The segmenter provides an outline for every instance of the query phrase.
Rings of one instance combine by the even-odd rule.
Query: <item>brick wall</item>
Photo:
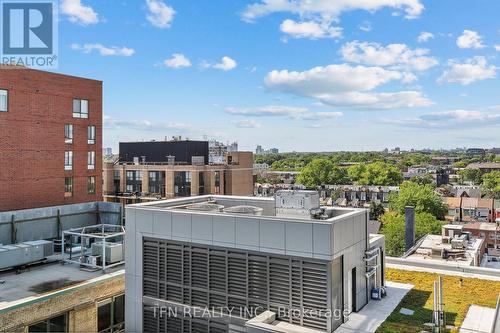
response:
[[[0,188],[0,211],[23,209],[102,200],[102,82],[52,73],[8,66],[0,66],[0,89],[9,90],[8,112],[0,112]],[[89,119],[73,118],[72,105],[74,99],[89,99]],[[66,150],[73,150],[73,171],[64,171],[64,154]],[[64,124],[73,124],[74,130],[73,145],[65,144]],[[64,177],[73,177],[73,197],[64,197]],[[87,145],[87,128],[90,124],[96,126],[96,141],[94,145]],[[96,176],[96,192],[93,196],[87,193],[87,176]],[[95,170],[87,170],[87,151],[96,151]]]
[[[0,313],[0,332],[22,332],[27,326],[64,313],[68,312],[69,332],[93,332],[97,331],[97,301],[109,298],[124,293],[124,274],[118,276],[112,277],[91,285],[85,286],[70,292],[39,302],[21,307],[5,313]]]

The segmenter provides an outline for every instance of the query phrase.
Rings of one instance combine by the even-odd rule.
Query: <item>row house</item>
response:
[[[496,217],[496,213],[493,199],[484,199],[472,197],[446,197],[442,199],[448,207],[448,212],[446,216],[446,220],[452,222],[472,222],[476,221],[483,222],[494,222]]]
[[[371,203],[371,202],[380,203],[387,205],[389,201],[389,197],[391,193],[399,193],[399,187],[395,186],[370,186],[348,185],[327,185],[319,191],[323,198],[335,196],[333,197],[339,197],[335,200],[334,205],[343,206],[362,207]]]

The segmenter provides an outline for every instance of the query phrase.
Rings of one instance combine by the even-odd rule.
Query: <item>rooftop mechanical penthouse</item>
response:
[[[349,317],[341,315],[360,310],[370,299],[372,289],[384,286],[384,259],[383,237],[369,237],[367,229],[367,210],[319,207],[319,195],[312,191],[279,191],[275,198],[264,198],[210,195],[186,198],[181,198],[127,206],[126,263],[126,326],[129,331],[161,332],[332,332]],[[217,312],[207,316],[206,308]]]

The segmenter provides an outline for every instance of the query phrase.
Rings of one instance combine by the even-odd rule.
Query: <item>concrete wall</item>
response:
[[[15,238],[15,243],[34,240],[49,239],[60,237],[59,231],[79,227],[101,223],[110,224],[121,224],[121,207],[119,204],[100,202],[85,203],[32,209],[4,212],[0,212],[0,243],[5,244],[12,244],[12,220],[14,220],[16,233]],[[58,216],[60,216],[60,227],[58,221]],[[98,220],[98,216],[97,212],[99,212],[100,222]]]

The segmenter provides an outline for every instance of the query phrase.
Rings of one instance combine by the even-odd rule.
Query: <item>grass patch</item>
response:
[[[387,269],[385,278],[389,281],[413,284],[414,288],[410,290],[397,307],[386,320],[375,332],[393,333],[397,332],[414,333],[424,330],[430,331],[430,328],[422,324],[432,322],[433,300],[433,284],[439,275],[434,273],[417,272],[393,269]],[[476,305],[495,308],[500,290],[500,282],[470,278],[462,278],[463,282],[460,282],[461,277],[457,276],[441,275],[443,279],[443,288],[444,308],[446,315],[446,324],[457,327],[451,332],[457,332],[463,321],[470,305]],[[399,313],[400,309],[404,307],[416,311],[412,316],[406,316]]]

